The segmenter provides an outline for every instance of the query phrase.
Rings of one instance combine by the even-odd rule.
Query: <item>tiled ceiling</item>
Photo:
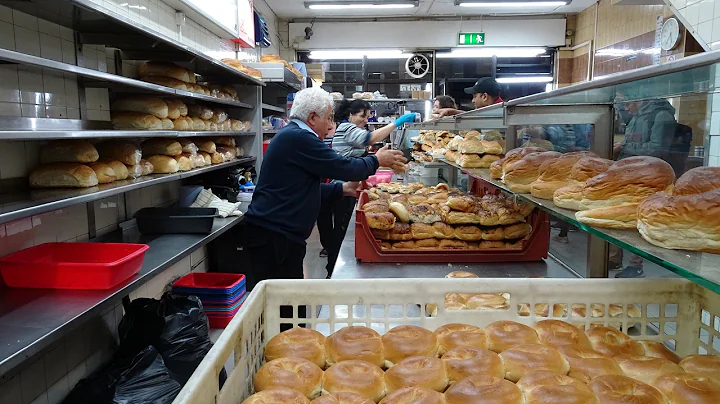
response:
[[[522,15],[533,14],[555,14],[576,13],[581,11],[595,2],[595,0],[573,0],[571,4],[559,7],[544,7],[524,8],[520,10],[504,8],[484,8],[482,14],[477,8],[459,7],[454,5],[454,0],[420,0],[419,7],[411,9],[374,9],[370,6],[366,9],[334,10],[310,10],[305,7],[306,0],[265,0],[268,4],[279,17],[288,19],[297,18],[340,18],[344,19],[355,18],[392,17],[433,17],[444,16],[448,17],[457,16],[500,15],[506,16],[518,14]],[[385,2],[391,2],[388,0],[377,0]],[[315,1],[329,1],[327,0],[311,0]]]

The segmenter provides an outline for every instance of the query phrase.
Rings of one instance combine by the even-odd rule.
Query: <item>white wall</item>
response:
[[[254,5],[255,11],[259,13],[265,20],[269,28],[272,46],[268,48],[261,48],[261,54],[273,54],[280,55],[280,40],[278,20],[276,15],[265,1],[266,0],[254,0]]]
[[[320,49],[359,48],[404,48],[408,49],[425,48],[448,48],[457,46],[457,37],[462,28],[462,32],[486,32],[486,46],[563,46],[565,42],[565,34],[566,22],[564,18],[551,19],[467,21],[463,22],[455,21],[389,22],[347,22],[331,23],[327,22],[315,23],[313,27],[314,35],[310,40],[300,42],[299,49],[307,50]],[[290,23],[290,41],[299,36],[304,36],[304,30],[308,23]]]
[[[676,15],[681,19],[686,27],[692,34],[697,41],[707,49],[711,49],[715,50],[720,49],[720,0],[664,0],[666,4],[672,7],[677,11]]]

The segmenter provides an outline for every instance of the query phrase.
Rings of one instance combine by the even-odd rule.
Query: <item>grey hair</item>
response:
[[[298,119],[302,121],[307,121],[311,113],[314,112],[320,116],[326,116],[330,111],[334,102],[332,96],[320,87],[310,87],[302,90],[296,93],[291,110],[290,117],[292,119]]]

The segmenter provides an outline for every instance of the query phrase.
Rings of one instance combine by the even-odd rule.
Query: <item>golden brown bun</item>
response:
[[[469,377],[459,382],[454,384],[446,391],[445,396],[447,404],[525,404],[522,391],[512,382],[490,375],[484,374]]]
[[[278,387],[258,392],[252,395],[242,402],[242,404],[310,404],[310,400],[301,393],[293,389],[282,387]]]
[[[408,223],[410,220],[409,214],[407,210],[403,204],[396,202],[391,202],[389,205],[389,210],[397,217],[400,222],[404,223]]]
[[[456,211],[465,212],[473,212],[476,207],[476,200],[472,196],[466,195],[460,196],[452,196],[448,197],[446,204],[449,208]]]
[[[214,164],[219,164],[225,162],[225,158],[222,153],[215,152],[211,154],[211,163]]]
[[[422,387],[441,392],[445,391],[449,383],[448,376],[443,361],[435,357],[417,356],[413,356],[404,359],[398,362],[386,371],[384,377],[388,392],[393,392],[405,387]]]
[[[173,120],[173,124],[174,130],[183,131],[188,131],[192,129],[192,120],[188,120],[184,117],[180,117]]]
[[[192,125],[191,127],[193,131],[204,131],[208,129],[206,126],[205,121],[199,118],[195,117],[196,118],[188,118],[191,119]]]
[[[606,172],[598,175],[587,181],[583,189],[583,198],[581,202],[582,210],[625,204],[638,203],[655,193],[670,190],[675,180],[675,175],[673,169],[666,161],[653,157],[638,156],[626,158],[617,162]]]
[[[564,187],[557,189],[553,196],[553,202],[557,207],[579,211],[580,209],[580,203],[582,199],[582,195],[583,185],[572,185]]]
[[[143,141],[141,145],[143,156],[157,155],[176,156],[183,153],[183,149],[180,143],[176,139],[162,138],[154,138]]]
[[[435,237],[435,232],[432,226],[428,224],[422,223],[411,223],[411,227],[412,239],[418,240],[431,239]]]
[[[546,152],[546,150],[542,148],[534,147],[521,147],[510,150],[506,153],[503,159],[502,168],[504,173],[505,168],[509,165],[519,160],[532,153]]]
[[[174,125],[173,121],[167,118],[162,118],[161,121],[161,129],[164,130],[174,130]]]
[[[475,138],[471,137],[461,142],[458,142],[457,149],[460,153],[466,154],[481,154],[498,155],[503,153],[503,148],[498,142],[494,141],[490,141],[482,140]]]
[[[314,330],[307,328],[301,328],[297,327],[285,331],[275,336],[269,340],[264,350],[265,360],[268,362],[281,357],[297,357],[309,360],[318,366],[324,368],[326,364],[325,353],[325,336]]]
[[[382,336],[382,340],[385,357],[385,367],[389,368],[403,359],[414,356],[438,357],[438,343],[436,335],[433,332],[421,327],[410,325],[403,325],[395,327]]]
[[[500,353],[514,346],[522,344],[538,344],[539,340],[536,331],[532,328],[516,322],[510,321],[497,321],[486,326],[485,330],[488,340],[488,345],[489,349],[495,352]]]
[[[174,89],[179,90],[186,91],[190,91],[188,84],[182,81],[172,78],[168,77],[156,76],[140,76],[140,80],[147,82]]]
[[[720,383],[720,356],[712,355],[689,355],[679,362],[679,366],[689,373],[697,374],[712,379],[718,383]]]
[[[115,172],[111,166],[103,162],[96,162],[88,165],[95,173],[98,179],[98,184],[105,184],[114,182],[117,178]]]
[[[436,239],[432,238],[430,239],[423,239],[414,241],[415,245],[415,248],[422,249],[439,249],[440,245],[440,241]]]
[[[190,153],[184,153],[174,157],[178,164],[178,171],[182,172],[191,170],[196,167],[193,157]]]
[[[532,232],[532,226],[528,223],[519,223],[512,225],[508,226],[503,229],[503,233],[504,239],[517,239],[522,238],[528,235]]]
[[[201,151],[197,153],[199,154],[197,155],[202,156],[205,162],[205,166],[210,166],[212,163],[212,158],[210,154],[210,153],[205,152]]]
[[[126,180],[129,176],[129,172],[127,167],[121,162],[117,160],[105,159],[101,161],[111,167],[114,172],[116,180]]]
[[[413,239],[410,224],[406,223],[402,223],[396,222],[393,227],[389,232],[389,239],[392,241],[408,241]]]
[[[563,355],[570,365],[569,376],[587,384],[594,378],[598,376],[611,374],[620,375],[624,374],[621,368],[613,359],[587,347],[578,345],[563,345],[556,348]]]
[[[153,115],[158,118],[168,118],[168,106],[164,100],[158,97],[140,96],[136,96],[132,97],[124,97],[115,101],[111,105],[112,112],[119,111],[134,112]]]
[[[457,158],[456,163],[462,167],[467,168],[489,168],[492,163],[500,159],[500,157],[496,155],[487,154],[482,156],[475,154],[460,154]]]
[[[374,401],[355,393],[350,393],[342,392],[344,393],[329,394],[323,395],[313,400],[310,404],[374,404]]]
[[[563,357],[557,349],[547,346],[539,344],[525,344],[521,345],[517,345],[500,353],[505,369],[505,379],[516,382],[529,373],[540,370],[545,370],[555,372],[563,375],[567,374],[570,368],[568,361]]]
[[[499,179],[503,177],[502,176],[503,165],[505,161],[505,157],[501,159],[496,161],[491,164],[490,169],[491,178],[495,179]]]
[[[571,377],[553,372],[540,370],[528,374],[518,381],[517,385],[524,394],[527,403],[556,403],[579,404],[599,404],[597,397],[593,391],[585,384]]]
[[[168,108],[168,114],[167,118],[173,119],[174,120],[183,117],[187,116],[188,112],[187,105],[183,102],[179,100],[164,100]]]
[[[386,385],[383,370],[377,366],[362,360],[349,360],[337,363],[328,368],[323,375],[322,383],[323,393],[355,393],[368,398],[378,403],[386,394]]]
[[[622,354],[629,354],[637,356],[642,356],[645,352],[643,345],[633,339],[615,328],[603,326],[596,326],[587,330],[586,333],[592,345],[593,349],[605,355],[612,357]]]
[[[643,340],[638,342],[645,348],[645,356],[665,359],[671,362],[676,364],[680,363],[681,359],[679,356],[670,350],[661,342]],[[637,309],[638,313],[631,313],[629,309],[628,313],[628,317],[640,317],[639,309],[634,305],[630,307]],[[720,360],[717,364],[720,365]],[[611,314],[612,317],[612,311]]]
[[[677,196],[694,195],[711,191],[720,188],[720,167],[701,166],[692,169],[684,173],[677,181],[674,186],[673,195]]]
[[[514,193],[530,193],[530,184],[537,180],[540,175],[540,167],[545,161],[557,159],[561,154],[557,152],[543,152],[538,154],[533,153],[526,156],[519,161],[513,163],[506,166],[502,180]]]
[[[83,188],[92,187],[98,185],[98,179],[94,170],[85,165],[76,163],[52,163],[39,166],[30,173],[29,178],[30,188]]]
[[[41,164],[66,162],[69,163],[91,163],[96,162],[99,158],[99,154],[96,148],[89,142],[82,140],[54,140],[40,148],[40,160]]]
[[[569,178],[572,183],[584,185],[587,180],[607,171],[615,162],[614,161],[597,157],[590,157],[586,156],[575,163],[571,169]]]
[[[637,228],[637,218],[638,204],[626,204],[628,205],[612,206],[581,211],[575,214],[577,220],[582,223],[595,227],[603,228],[618,229],[633,230]]]
[[[407,241],[397,241],[392,243],[392,248],[395,249],[415,249],[417,248],[416,244],[414,240],[409,240]],[[426,241],[424,240],[419,240],[422,241]]]
[[[464,241],[456,240],[442,239],[444,240],[440,240],[439,247],[439,248],[444,249],[454,250],[457,249],[467,249],[469,248],[468,243]]]
[[[473,273],[465,271],[454,271],[449,273],[444,277],[447,278],[452,279],[456,279],[479,278],[479,276]]]
[[[457,382],[467,377],[480,374],[489,374],[498,377],[504,377],[504,366],[502,361],[498,354],[488,350],[465,346],[452,349],[444,354],[442,358],[451,383]]]
[[[667,402],[664,397],[656,388],[623,375],[605,375],[597,377],[591,381],[589,386],[596,394],[601,404],[666,404]]]
[[[407,387],[395,391],[387,395],[379,404],[446,404],[445,397],[440,393],[430,389],[419,387]]]
[[[361,208],[364,212],[369,213],[384,213],[389,212],[389,204],[387,200],[378,199],[365,203]]]
[[[459,240],[470,241],[477,241],[482,240],[483,233],[481,229],[475,226],[456,226],[455,229],[455,238]]]
[[[143,176],[151,174],[156,171],[153,165],[150,161],[143,159],[141,159],[139,163],[139,164],[142,168],[142,174]]]
[[[214,131],[214,132],[219,130],[218,125],[218,124],[213,122],[210,120],[204,120],[205,130],[208,131]]]
[[[195,81],[193,73],[186,69],[169,62],[163,62],[149,61],[141,64],[138,68],[138,73],[140,77],[149,76],[158,76],[167,77],[188,83],[194,83]]]
[[[321,388],[323,375],[323,371],[318,366],[311,362],[301,358],[286,357],[273,360],[264,364],[257,372],[254,378],[254,387],[257,392],[273,388],[282,387],[287,387],[295,389],[311,399],[318,397],[321,393]]]
[[[556,159],[546,161],[540,166],[538,179],[531,184],[531,195],[541,199],[552,200],[556,190],[569,185],[571,170],[578,161],[587,156],[594,156],[594,153],[588,152],[571,152],[563,155]]]
[[[216,152],[217,150],[215,143],[210,140],[202,139],[200,139],[195,141],[195,143],[200,151],[206,152],[211,154]]]
[[[332,365],[341,361],[348,360],[363,360],[380,367],[384,366],[385,360],[383,345],[380,335],[375,331],[369,328],[360,326],[349,326],[344,327],[327,337],[325,344],[325,349],[327,364]]]
[[[396,218],[392,213],[387,212],[383,213],[365,213],[365,217],[369,227],[372,229],[385,230],[392,230],[394,227]]]
[[[450,239],[454,238],[454,228],[447,224],[441,222],[437,222],[432,224],[434,232],[434,237],[440,239]]]
[[[688,373],[663,375],[656,380],[654,385],[665,397],[668,401],[668,404],[713,404],[720,403],[720,385],[711,379],[706,377]]]
[[[440,214],[428,203],[422,203],[412,206],[408,209],[410,220],[415,223],[423,223],[430,224],[442,221]]]
[[[442,356],[448,351],[460,347],[472,347],[482,349],[487,349],[488,344],[485,332],[480,328],[475,326],[464,324],[447,324],[438,328],[434,332],[438,341],[438,354]]]
[[[147,157],[147,161],[152,165],[154,173],[163,174],[175,173],[178,172],[180,168],[176,159],[172,157],[163,155],[155,155]]]
[[[665,359],[624,354],[613,357],[623,371],[625,375],[650,385],[654,385],[654,381],[659,377],[666,374],[679,373],[684,373],[684,371],[680,366]]]
[[[119,160],[121,162],[127,165],[135,165],[139,164],[142,157],[142,153],[137,145],[131,141],[123,140],[107,140],[95,145],[100,156],[107,159]]]
[[[579,345],[586,348],[590,348],[591,344],[586,335],[578,328],[566,322],[558,320],[541,320],[533,326],[541,343],[549,346],[558,347],[564,345]]]

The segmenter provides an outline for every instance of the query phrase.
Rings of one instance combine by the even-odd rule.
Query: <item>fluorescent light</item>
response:
[[[512,77],[498,78],[495,80],[499,83],[509,84],[514,83],[549,83],[553,81],[553,78],[550,76],[529,76],[527,77]]]
[[[368,1],[364,2],[360,1],[350,2],[338,1],[340,2],[306,2],[305,7],[309,9],[318,10],[334,10],[357,9],[401,9],[414,8],[418,6],[418,1],[406,2],[402,2],[400,1],[392,3],[385,3],[377,1]]]
[[[546,53],[546,49],[537,47],[514,47],[494,48],[476,47],[474,48],[464,48],[454,49],[450,52],[436,54],[437,58],[486,58],[495,56],[500,57],[535,57]]]
[[[385,50],[321,50],[311,51],[308,58],[315,59],[333,60],[344,59],[362,59],[366,57],[369,59],[402,59],[410,56],[412,54],[404,53],[400,50],[395,50],[391,49]]]
[[[456,4],[461,7],[490,8],[522,8],[545,7],[560,7],[569,4],[568,2],[564,1],[518,1],[496,2],[498,1],[490,2],[477,2],[457,1]]]

